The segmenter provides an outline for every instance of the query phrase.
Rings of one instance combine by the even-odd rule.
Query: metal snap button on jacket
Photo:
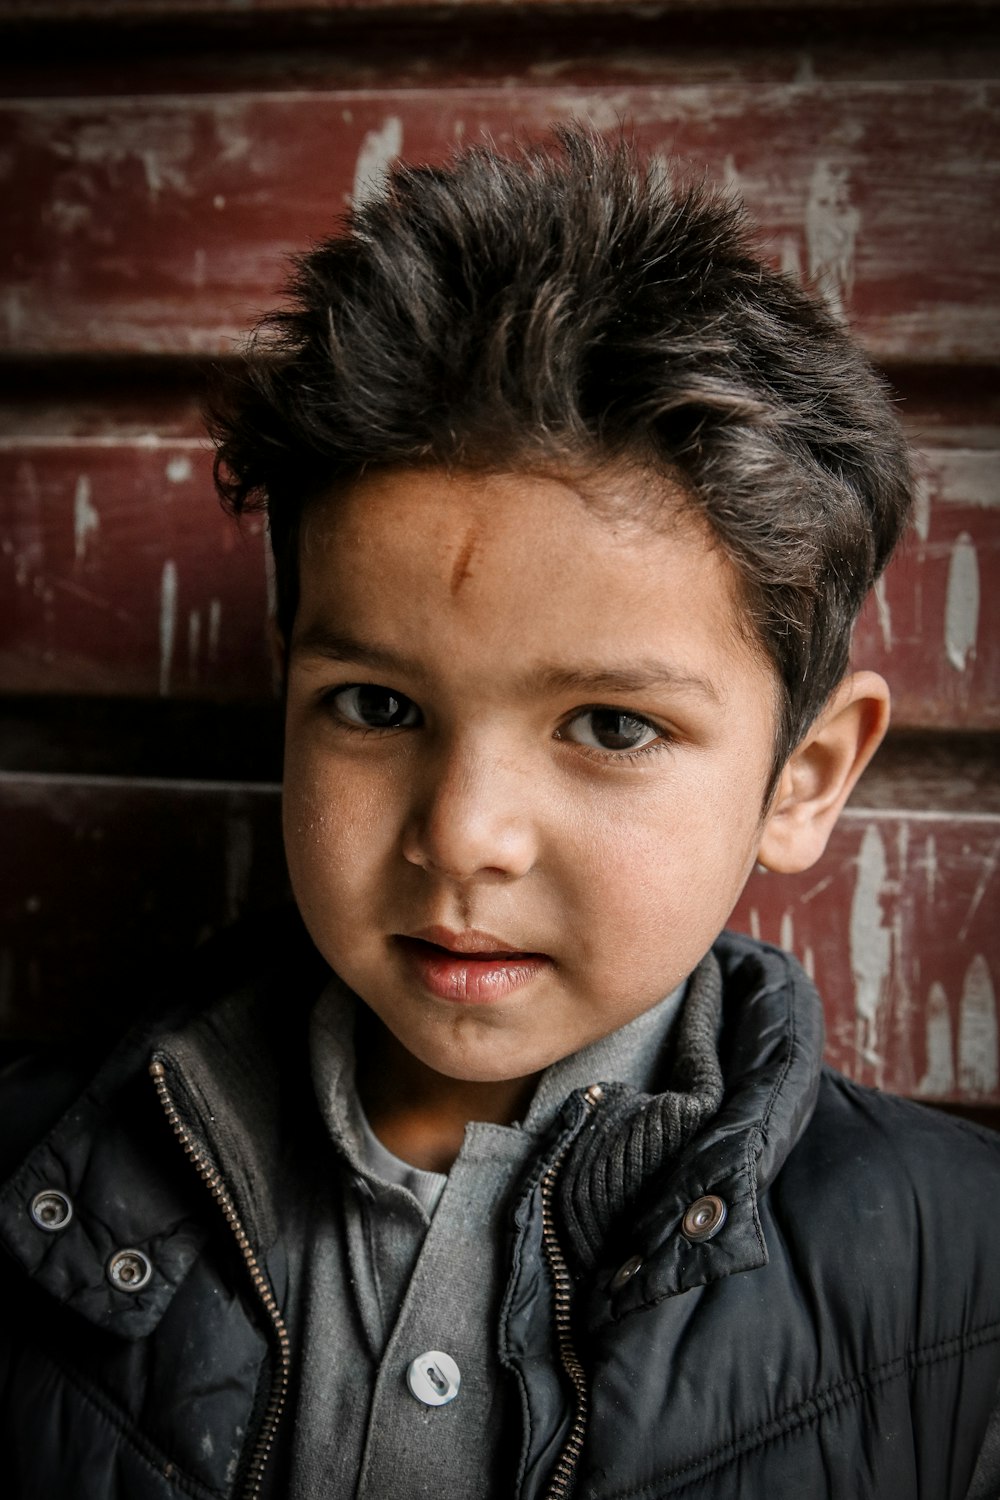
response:
[[[152,1266],[147,1256],[137,1249],[127,1248],[115,1252],[110,1258],[107,1264],[107,1276],[112,1285],[119,1290],[132,1293],[140,1291],[148,1284],[152,1276]]]
[[[411,1393],[416,1399],[429,1406],[439,1406],[449,1403],[457,1396],[460,1384],[460,1373],[458,1365],[452,1357],[442,1351],[432,1350],[420,1355],[411,1362],[406,1373],[407,1384]]]
[[[681,1231],[688,1240],[695,1242],[709,1240],[723,1227],[727,1213],[726,1203],[717,1195],[706,1195],[696,1200],[687,1208],[681,1223]]]
[[[29,1211],[32,1220],[39,1229],[53,1233],[64,1229],[70,1222],[73,1216],[73,1207],[70,1198],[64,1193],[55,1189],[45,1189],[38,1192],[30,1202]]]
[[[617,1270],[611,1282],[611,1289],[616,1292],[628,1283],[635,1275],[641,1267],[643,1262],[640,1256],[632,1255]]]

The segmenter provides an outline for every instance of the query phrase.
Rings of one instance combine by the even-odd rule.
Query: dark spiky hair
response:
[[[911,499],[906,449],[881,379],[822,303],[760,259],[739,206],[721,191],[687,180],[675,186],[661,163],[644,164],[632,145],[572,128],[557,132],[554,142],[504,155],[482,146],[463,150],[446,168],[396,166],[379,195],[352,211],[339,234],[298,258],[287,307],[265,319],[219,388],[211,412],[218,489],[233,511],[266,506],[277,568],[279,623],[287,639],[297,606],[297,540],[304,506],[375,465],[443,465],[500,471],[543,466],[593,473],[623,464],[664,479],[706,523],[742,578],[746,633],[774,665],[782,689],[773,777],[847,670],[851,630],[861,605],[901,533]]]

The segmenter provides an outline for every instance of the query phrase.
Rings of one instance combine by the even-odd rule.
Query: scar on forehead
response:
[[[471,563],[478,541],[478,529],[474,525],[467,534],[453,566],[450,583],[450,592],[453,597],[457,595],[465,581],[470,577],[472,572]]]

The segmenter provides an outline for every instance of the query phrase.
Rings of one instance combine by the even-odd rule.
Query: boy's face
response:
[[[301,548],[301,598],[289,655],[284,821],[292,885],[307,925],[325,959],[366,1002],[413,1057],[450,1078],[486,1081],[523,1079],[624,1024],[659,1001],[689,973],[722,928],[755,861],[774,740],[777,689],[772,671],[739,634],[737,575],[684,512],[660,528],[588,508],[568,482],[522,474],[487,476],[407,469],[375,472],[306,517]]]

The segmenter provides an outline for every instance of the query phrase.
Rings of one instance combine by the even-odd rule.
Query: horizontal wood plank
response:
[[[267,622],[270,583],[261,518],[249,517],[238,527],[222,513],[212,492],[210,455],[205,441],[191,436],[88,436],[0,438],[0,692],[84,694],[263,701],[278,688]],[[1000,454],[996,449],[941,447],[924,451],[915,529],[858,626],[854,662],[884,672],[893,687],[897,726],[1000,729]]]
[[[204,934],[246,913],[265,910],[286,893],[275,787],[2,775],[0,779],[0,817],[19,858],[4,865],[0,895],[4,935],[0,971],[0,1030],[8,1036],[80,1035],[143,1000],[135,979],[152,973]],[[796,878],[754,874],[730,924],[792,949],[815,977],[826,1000],[829,1058],[855,1078],[916,1097],[981,1105],[999,1105],[996,992],[1000,963],[1000,933],[995,918],[1000,850],[1000,816],[848,809],[822,861],[813,871]]]
[[[12,353],[223,351],[274,300],[289,254],[334,229],[338,214],[376,181],[392,157],[439,162],[458,141],[539,136],[555,121],[576,117],[613,131],[621,120],[631,121],[645,150],[677,154],[737,187],[761,225],[775,260],[816,280],[881,359],[991,361],[1000,336],[1000,272],[994,248],[998,206],[1000,87],[989,82],[716,84],[582,88],[560,81],[496,89],[350,89],[308,92],[9,100],[0,107],[0,180],[6,205],[0,247],[0,347]]]

